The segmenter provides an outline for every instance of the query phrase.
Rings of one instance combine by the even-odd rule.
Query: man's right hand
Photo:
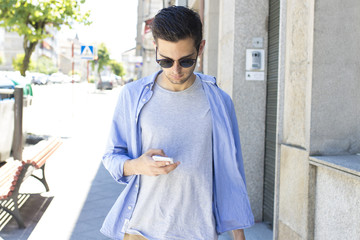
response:
[[[137,175],[158,176],[158,175],[167,174],[175,169],[180,163],[181,162],[177,162],[173,164],[169,164],[168,162],[157,162],[152,159],[152,156],[155,155],[166,156],[162,149],[150,149],[138,158],[130,160],[127,160],[124,165],[124,176]]]

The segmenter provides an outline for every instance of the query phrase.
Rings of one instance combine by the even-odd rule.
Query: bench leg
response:
[[[47,192],[49,191],[49,187],[45,177],[45,164],[41,167],[42,173],[42,178],[39,177],[34,175],[30,175],[32,176],[40,181],[44,186]]]
[[[16,195],[11,197],[11,198],[14,204],[14,210],[12,210],[8,208],[5,206],[0,205],[1,210],[2,209],[14,217],[18,224],[19,228],[25,228],[25,225],[23,220],[20,214],[18,204],[18,194],[14,194]]]

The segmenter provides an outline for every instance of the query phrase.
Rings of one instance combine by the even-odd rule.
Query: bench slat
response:
[[[50,156],[59,148],[62,143],[61,142],[57,142],[56,145],[54,145],[52,149],[51,149],[46,153],[47,154],[43,156],[43,158],[38,161],[37,162],[35,165],[36,168],[41,168],[45,163]]]
[[[26,163],[36,165],[40,165],[38,164],[51,150],[53,153],[53,148],[57,146],[60,142],[61,145],[61,142],[59,138],[55,138],[47,141],[45,140],[39,143],[41,147],[41,151],[39,151],[36,155],[31,158],[26,160]],[[42,145],[43,145],[45,146],[41,146]]]
[[[0,177],[1,175],[0,184],[0,199],[8,197],[14,189],[14,187],[18,179],[18,177],[21,172],[22,167],[22,163],[18,161],[10,160],[5,164],[5,165],[0,168]]]

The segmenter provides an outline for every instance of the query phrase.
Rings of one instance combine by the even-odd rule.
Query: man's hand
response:
[[[233,232],[234,240],[245,240],[245,236],[244,231],[243,229],[239,229],[231,231]]]
[[[152,156],[155,155],[166,156],[162,149],[150,149],[138,158],[131,160],[127,160],[124,165],[124,176],[137,175],[158,176],[158,175],[167,174],[175,169],[180,163],[181,162],[177,162],[173,164],[169,164],[169,162],[157,162],[152,159]]]

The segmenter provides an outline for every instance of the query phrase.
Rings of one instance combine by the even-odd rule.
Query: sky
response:
[[[93,23],[89,26],[77,25],[79,24],[74,25],[73,29],[64,31],[67,36],[73,39],[77,33],[81,43],[88,45],[95,45],[104,42],[110,53],[110,58],[120,61],[121,59],[121,53],[135,47],[136,43],[137,7],[138,0],[86,0],[84,4],[81,5],[81,11],[91,10],[90,18]]]

